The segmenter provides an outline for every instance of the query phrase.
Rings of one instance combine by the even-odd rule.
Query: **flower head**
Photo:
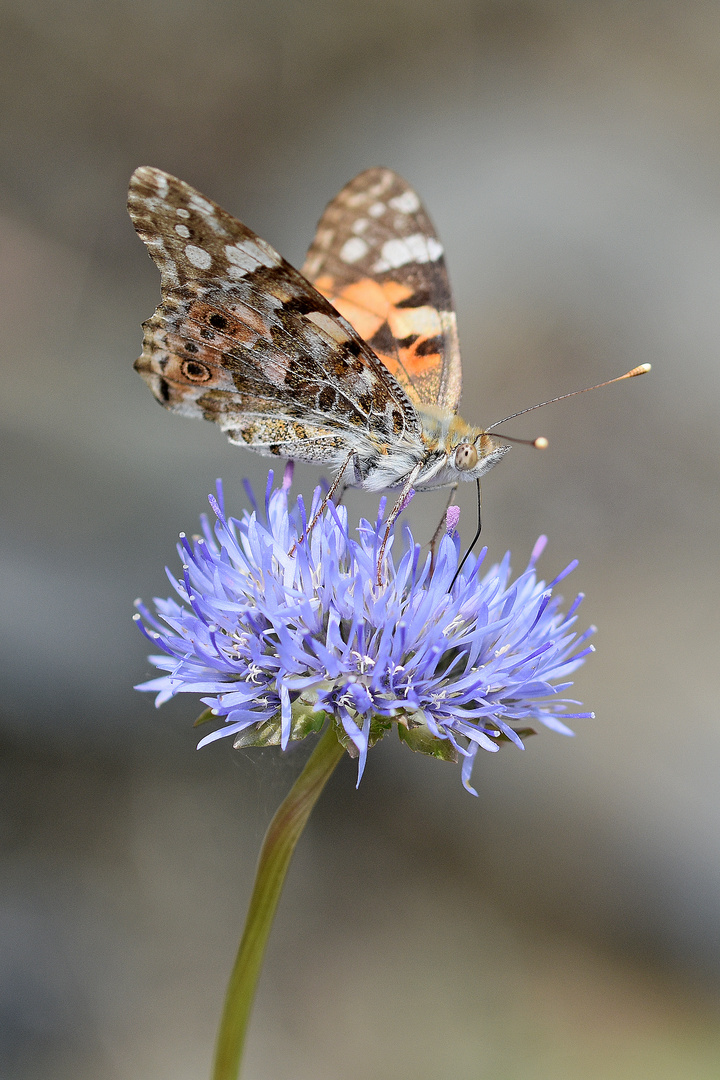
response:
[[[580,595],[565,614],[560,613],[561,597],[552,595],[553,587],[577,565],[573,563],[548,585],[536,577],[535,564],[546,543],[538,540],[526,570],[512,581],[509,557],[480,575],[486,550],[469,559],[455,582],[460,546],[451,517],[434,559],[422,556],[408,528],[406,548],[395,564],[389,541],[382,585],[377,587],[375,568],[384,533],[384,499],[375,524],[361,520],[356,540],[349,535],[346,509],[328,504],[308,534],[307,525],[320,506],[321,490],[316,490],[309,516],[301,496],[289,510],[287,484],[275,489],[269,475],[263,514],[256,505],[239,520],[225,517],[221,486],[211,503],[217,519],[213,527],[202,517],[203,536],[190,540],[182,533],[178,550],[184,565],[181,580],[168,574],[179,599],[155,600],[156,615],[138,602],[137,620],[154,645],[164,652],[149,659],[164,674],[137,687],[157,692],[156,705],[181,692],[200,693],[208,709],[199,720],[223,719],[225,725],[203,738],[198,746],[232,735],[236,746],[281,744],[306,736],[330,720],[347,751],[359,758],[359,784],[369,748],[395,726],[402,740],[417,751],[462,763],[462,781],[471,792],[470,775],[477,750],[497,751],[504,740],[521,748],[532,721],[571,735],[563,720],[594,715],[567,711],[571,703],[559,696],[572,685],[567,679],[593,648],[585,643],[593,628],[578,636],[573,632]]]

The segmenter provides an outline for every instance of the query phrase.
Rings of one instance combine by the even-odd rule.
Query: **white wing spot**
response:
[[[324,313],[315,311],[303,316],[309,321],[313,323],[335,342],[338,344],[345,344],[350,338],[350,334],[347,333],[339,320]]]
[[[187,245],[184,250],[186,257],[191,264],[201,270],[208,270],[212,263],[212,256],[205,250],[193,245]]]
[[[259,260],[254,258],[246,245],[238,245],[225,245],[225,254],[229,262],[234,266],[246,273],[256,269],[259,264]]]
[[[191,206],[203,216],[209,218],[213,218],[215,209],[212,203],[205,199],[197,192],[192,192],[190,199]]]
[[[182,224],[175,225],[175,232],[183,238],[188,238],[190,235],[190,231],[188,227]]]
[[[383,194],[392,184],[395,178],[394,174],[390,171],[386,171],[382,175],[379,181],[367,189],[369,194],[377,198]]]
[[[381,258],[374,266],[375,272],[383,272],[398,268],[411,262],[416,262],[421,264],[438,260],[443,254],[443,247],[435,238],[426,236],[421,233],[417,233],[404,238],[394,238],[386,242],[382,247]]]
[[[357,234],[361,234],[366,231],[369,224],[367,218],[359,218],[352,224],[352,231]]]
[[[434,308],[430,306],[424,306],[412,309],[391,309],[388,316],[390,327],[395,337],[401,339],[414,334],[429,338],[440,335],[443,331],[443,327],[440,313]]]
[[[375,202],[369,207],[368,212],[371,217],[376,218],[381,216],[386,212],[386,207],[384,203],[380,202]]]
[[[394,209],[402,213],[409,214],[417,212],[420,207],[420,202],[418,197],[414,191],[408,189],[400,195],[389,200],[389,205]]]
[[[324,249],[328,249],[333,240],[335,235],[335,229],[319,229],[316,234],[314,244],[319,247]]]
[[[184,218],[190,218],[190,213],[187,209],[181,208],[177,208],[176,211],[177,216]]]
[[[280,265],[281,259],[277,252],[273,249],[269,243],[258,237],[253,243],[253,246],[261,253],[261,257],[260,261],[267,267],[272,267]]]
[[[229,262],[233,265],[232,276],[242,276],[246,273],[255,271],[260,266],[273,267],[279,264],[279,257],[266,242],[259,240],[253,241],[248,240],[234,245],[226,245],[224,250]]]
[[[361,237],[355,236],[348,239],[344,244],[340,251],[340,257],[344,262],[352,264],[366,255],[369,249],[367,244]]]

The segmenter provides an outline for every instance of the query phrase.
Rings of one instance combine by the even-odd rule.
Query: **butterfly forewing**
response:
[[[340,191],[325,210],[302,271],[358,331],[416,404],[436,405],[453,413],[458,409],[461,385],[461,367],[455,316],[443,251],[431,222],[414,190],[400,177],[388,169],[374,168],[360,174]]]
[[[136,366],[163,406],[217,422],[232,440],[261,450],[299,459],[340,462],[355,439],[380,447],[384,441],[418,436],[420,424],[411,402],[360,335],[310,283],[252,231],[185,183],[159,170],[141,167],[132,177],[128,204],[133,223],[161,271],[163,301],[145,325],[144,351]]]

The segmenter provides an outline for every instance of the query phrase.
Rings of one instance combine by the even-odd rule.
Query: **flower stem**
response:
[[[245,1036],[266,945],[293,852],[309,816],[325,785],[344,752],[336,736],[334,727],[331,723],[321,737],[297,780],[276,813],[267,831],[259,858],[255,881],[242,938],[228,987],[216,1043],[212,1080],[237,1080],[239,1072]]]

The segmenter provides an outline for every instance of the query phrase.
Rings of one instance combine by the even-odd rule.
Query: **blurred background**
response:
[[[2,379],[2,692],[0,696],[0,1075],[15,1080],[193,1080],[208,1074],[215,1028],[265,827],[308,753],[235,752],[224,742],[195,754],[197,701],[188,697],[160,709],[131,686],[149,676],[145,642],[130,621],[134,596],[168,595],[177,531],[193,531],[217,476],[224,476],[229,507],[243,510],[242,476],[261,484],[268,462],[227,444],[217,429],[163,412],[133,370],[144,320],[159,302],[159,278],[124,211],[128,178],[138,164],[156,165],[192,182],[300,265],[323,206],[356,172],[378,163],[397,169],[419,190],[444,242],[456,299],[465,371],[462,416],[478,425],[651,361],[653,374],[531,414],[507,433],[550,438],[544,455],[518,446],[484,483],[484,538],[494,559],[511,547],[519,570],[540,532],[551,538],[540,567],[547,580],[578,556],[564,595],[585,591],[582,626],[597,623],[597,654],[577,676],[576,692],[598,719],[578,722],[575,740],[544,732],[527,747],[477,759],[477,801],[462,791],[458,768],[415,756],[389,739],[373,752],[359,792],[353,762],[339,767],[298,850],[275,928],[250,1033],[246,1078],[534,1080],[712,1078],[720,1072],[720,723],[717,679],[720,277],[720,6],[700,0],[566,3],[561,0],[264,0],[108,0],[3,0],[0,10],[0,131]],[[441,494],[416,498],[407,515],[421,536],[445,505]],[[463,535],[473,533],[473,491],[461,492]],[[307,466],[296,471],[296,488],[308,492],[320,474]],[[350,494],[351,514],[371,513],[373,500]]]

